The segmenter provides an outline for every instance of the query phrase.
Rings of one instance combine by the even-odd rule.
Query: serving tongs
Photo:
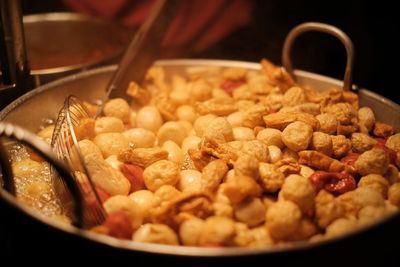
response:
[[[89,208],[89,205],[85,205],[84,214],[85,225],[88,226],[100,224],[104,221],[106,214],[97,191],[90,172],[86,166],[84,158],[79,148],[78,141],[75,131],[76,128],[83,119],[96,118],[101,114],[105,104],[109,98],[127,98],[126,91],[130,82],[133,81],[140,83],[143,79],[147,70],[157,58],[157,56],[161,43],[170,24],[175,15],[179,0],[157,0],[147,18],[133,38],[121,60],[117,69],[110,81],[106,89],[106,93],[101,105],[95,117],[88,111],[80,99],[72,95],[66,98],[63,108],[60,111],[58,116],[52,138],[51,144],[59,158],[66,162],[72,170],[82,170],[87,179],[90,188],[84,187],[78,180],[77,174],[74,180],[83,195],[90,194],[94,195],[97,209]],[[78,156],[78,167],[72,163],[72,153]],[[56,188],[61,189],[60,195],[64,187],[60,184],[61,180],[55,179]]]

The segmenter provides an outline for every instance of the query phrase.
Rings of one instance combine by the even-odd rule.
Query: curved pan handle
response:
[[[315,31],[329,34],[339,39],[346,49],[347,59],[344,77],[344,81],[343,90],[350,90],[352,87],[352,77],[354,58],[354,51],[353,44],[350,38],[341,30],[334,26],[328,24],[313,22],[309,22],[307,23],[303,23],[297,26],[290,31],[285,40],[282,53],[282,63],[284,67],[293,78],[294,76],[295,78],[291,59],[290,57],[292,49],[293,44],[298,36],[306,32]]]
[[[82,227],[83,217],[83,197],[72,177],[70,169],[61,161],[56,156],[49,145],[31,132],[9,123],[0,122],[0,136],[5,136],[17,140],[29,146],[50,163],[55,168],[71,195],[73,203],[72,214],[72,224],[78,227]],[[6,166],[2,170],[4,179],[5,189],[12,193],[15,193],[15,189],[12,172],[7,159],[4,159],[4,152],[1,156],[1,164]]]

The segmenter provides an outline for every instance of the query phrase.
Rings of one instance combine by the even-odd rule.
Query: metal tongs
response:
[[[154,5],[150,13],[132,40],[123,56],[117,69],[109,83],[102,104],[94,118],[97,118],[102,112],[104,105],[110,97],[116,97],[127,98],[126,91],[130,82],[133,81],[140,83],[143,79],[147,70],[157,58],[157,53],[166,32],[175,14],[179,0],[157,0]],[[65,101],[64,105],[59,114],[56,123],[51,143],[58,157],[67,163],[73,171],[74,169],[71,158],[72,153],[77,154],[79,167],[87,177],[90,193],[94,193],[97,209],[92,209],[88,208],[84,209],[84,225],[89,226],[95,224],[100,224],[104,221],[106,214],[101,202],[90,173],[87,168],[76,138],[75,129],[82,119],[93,118],[83,104],[77,97],[69,96]],[[83,195],[87,194],[88,188],[83,189],[76,176],[74,180],[80,189]],[[62,188],[67,189],[59,185],[61,180],[55,179],[55,187],[61,190],[60,194],[63,195]]]

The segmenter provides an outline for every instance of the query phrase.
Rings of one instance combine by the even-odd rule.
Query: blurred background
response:
[[[395,36],[398,32],[395,19],[396,9],[390,1],[319,1],[315,0],[299,1],[277,0],[192,0],[182,2],[183,7],[179,14],[181,20],[173,25],[175,29],[169,32],[162,57],[167,58],[210,58],[258,61],[264,56],[277,64],[281,64],[281,54],[284,38],[291,28],[302,22],[315,21],[333,24],[347,33],[354,42],[355,52],[354,83],[378,93],[400,103],[400,97],[397,91],[397,69],[399,40]],[[59,11],[73,11],[101,17],[123,25],[134,30],[139,26],[152,4],[153,0],[40,0],[36,1],[22,0],[23,14],[29,14]],[[340,43],[332,38],[318,33],[304,35],[296,42],[293,57],[295,67],[342,79],[345,61],[345,52]]]

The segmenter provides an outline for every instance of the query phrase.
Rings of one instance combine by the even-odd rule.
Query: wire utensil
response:
[[[89,112],[78,98],[74,96],[69,96],[65,101],[63,108],[59,112],[52,138],[51,145],[58,158],[66,163],[70,167],[72,171],[83,170],[83,173],[86,175],[89,187],[85,187],[82,183],[78,181],[78,177],[74,171],[73,174],[73,180],[77,185],[83,196],[89,196],[93,194],[96,208],[93,208],[93,203],[88,203],[88,198],[84,198],[84,212],[83,223],[85,227],[89,227],[93,225],[101,224],[105,220],[106,213],[101,203],[100,198],[96,189],[90,173],[87,169],[82,154],[80,150],[75,132],[75,130],[81,120],[87,118],[91,117]],[[53,178],[53,184],[59,196],[62,196],[66,188],[64,186],[61,179]],[[71,156],[73,152],[77,160],[73,161]]]

